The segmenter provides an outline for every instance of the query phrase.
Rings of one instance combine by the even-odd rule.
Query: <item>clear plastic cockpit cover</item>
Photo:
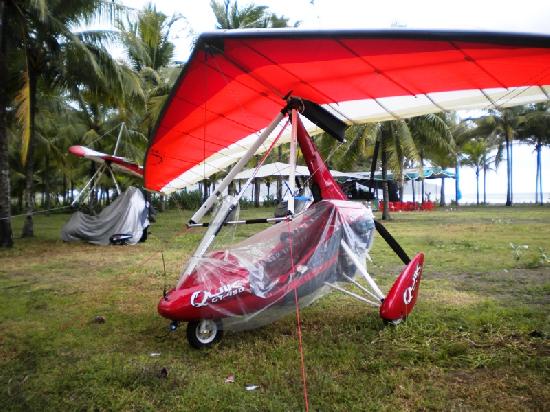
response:
[[[302,306],[309,304],[329,290],[326,284],[346,281],[343,275],[353,278],[358,270],[343,249],[342,242],[346,244],[363,263],[373,241],[374,223],[372,212],[360,203],[332,200],[318,202],[292,220],[278,223],[237,244],[224,249],[211,252],[201,258],[193,271],[179,282],[180,286],[167,296],[164,309],[159,308],[164,316],[177,320],[189,321],[206,318],[222,320],[224,329],[245,329],[257,327],[271,322],[284,315],[295,310],[295,292]]]

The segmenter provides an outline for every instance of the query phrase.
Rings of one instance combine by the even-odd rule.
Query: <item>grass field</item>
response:
[[[34,239],[17,239],[14,249],[0,251],[0,410],[43,410],[298,411],[304,409],[295,318],[290,316],[253,332],[227,333],[220,345],[200,352],[187,346],[184,327],[171,334],[167,331],[168,321],[156,315],[156,306],[164,285],[174,286],[182,266],[201,236],[202,230],[185,231],[188,212],[172,211],[160,214],[147,243],[125,247],[101,247],[84,244],[64,244],[59,238],[59,230],[69,215],[36,216]],[[550,207],[495,207],[396,214],[387,226],[411,255],[418,251],[426,252],[426,264],[418,304],[410,319],[397,327],[384,327],[375,309],[335,292],[301,312],[310,409],[323,411],[480,410],[549,410],[550,396]],[[386,292],[401,268],[400,261],[377,236],[369,269]],[[231,243],[261,228],[248,226],[221,236],[220,243]],[[241,215],[266,217],[268,210],[248,210]],[[163,275],[161,251],[166,259],[167,276]],[[245,391],[245,384],[260,385],[256,391]],[[223,383],[229,374],[235,374],[235,383]],[[104,316],[105,323],[94,323],[95,316]],[[18,234],[22,221],[15,220],[15,229]]]

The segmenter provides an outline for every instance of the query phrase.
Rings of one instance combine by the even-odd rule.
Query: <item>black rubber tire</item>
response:
[[[192,321],[187,324],[187,329],[186,331],[187,339],[190,345],[191,346],[196,349],[201,349],[210,347],[220,341],[223,336],[222,324],[221,320],[211,320],[215,323],[216,327],[214,338],[206,342],[201,341],[197,335],[197,331],[201,324],[202,320]]]

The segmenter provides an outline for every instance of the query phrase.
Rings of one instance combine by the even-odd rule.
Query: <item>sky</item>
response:
[[[356,0],[256,0],[255,4],[268,6],[270,11],[289,18],[291,24],[300,20],[299,28],[310,29],[345,28],[371,29],[397,27],[429,29],[509,31],[550,34],[550,0],[527,0],[517,1],[495,0],[463,0],[457,1],[435,0],[388,0],[384,1]],[[202,32],[215,30],[215,19],[210,6],[210,0],[122,0],[123,4],[139,10],[151,1],[162,12],[168,15],[179,14],[183,17],[174,25],[171,39],[176,45],[175,60],[185,61],[191,53],[193,41]],[[532,147],[517,144],[514,149],[514,190],[520,193],[535,192],[535,155]],[[488,192],[502,196],[505,202],[506,182],[505,161],[498,169],[488,173]],[[475,171],[470,168],[461,168],[461,188],[465,201],[475,201]],[[543,189],[546,201],[550,201],[550,149],[546,148],[543,152]],[[450,181],[446,187],[450,196],[454,197],[454,185]],[[251,2],[240,0],[239,5],[243,6]]]
[[[550,34],[550,0],[527,0],[517,1],[495,0],[461,0],[457,1],[439,0],[389,0],[383,1],[357,0],[258,0],[254,4],[268,6],[270,11],[290,18],[291,23],[301,21],[299,28],[310,29],[337,28],[361,28],[365,29],[388,28],[395,26],[424,29],[457,29],[532,32]],[[202,32],[215,30],[215,19],[210,7],[210,0],[151,0],[158,10],[168,15],[179,14],[185,17],[175,27],[173,40],[176,45],[176,60],[185,60],[190,53],[193,38]],[[136,9],[142,9],[150,0],[122,0],[123,4]],[[242,6],[251,3],[245,0],[241,0],[237,3]]]

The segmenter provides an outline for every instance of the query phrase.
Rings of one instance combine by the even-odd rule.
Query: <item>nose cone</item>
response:
[[[173,289],[169,292],[163,297],[159,301],[157,309],[159,314],[164,317],[173,320],[179,320],[177,314],[179,312],[181,312],[183,301],[182,303],[182,298],[181,293]]]

